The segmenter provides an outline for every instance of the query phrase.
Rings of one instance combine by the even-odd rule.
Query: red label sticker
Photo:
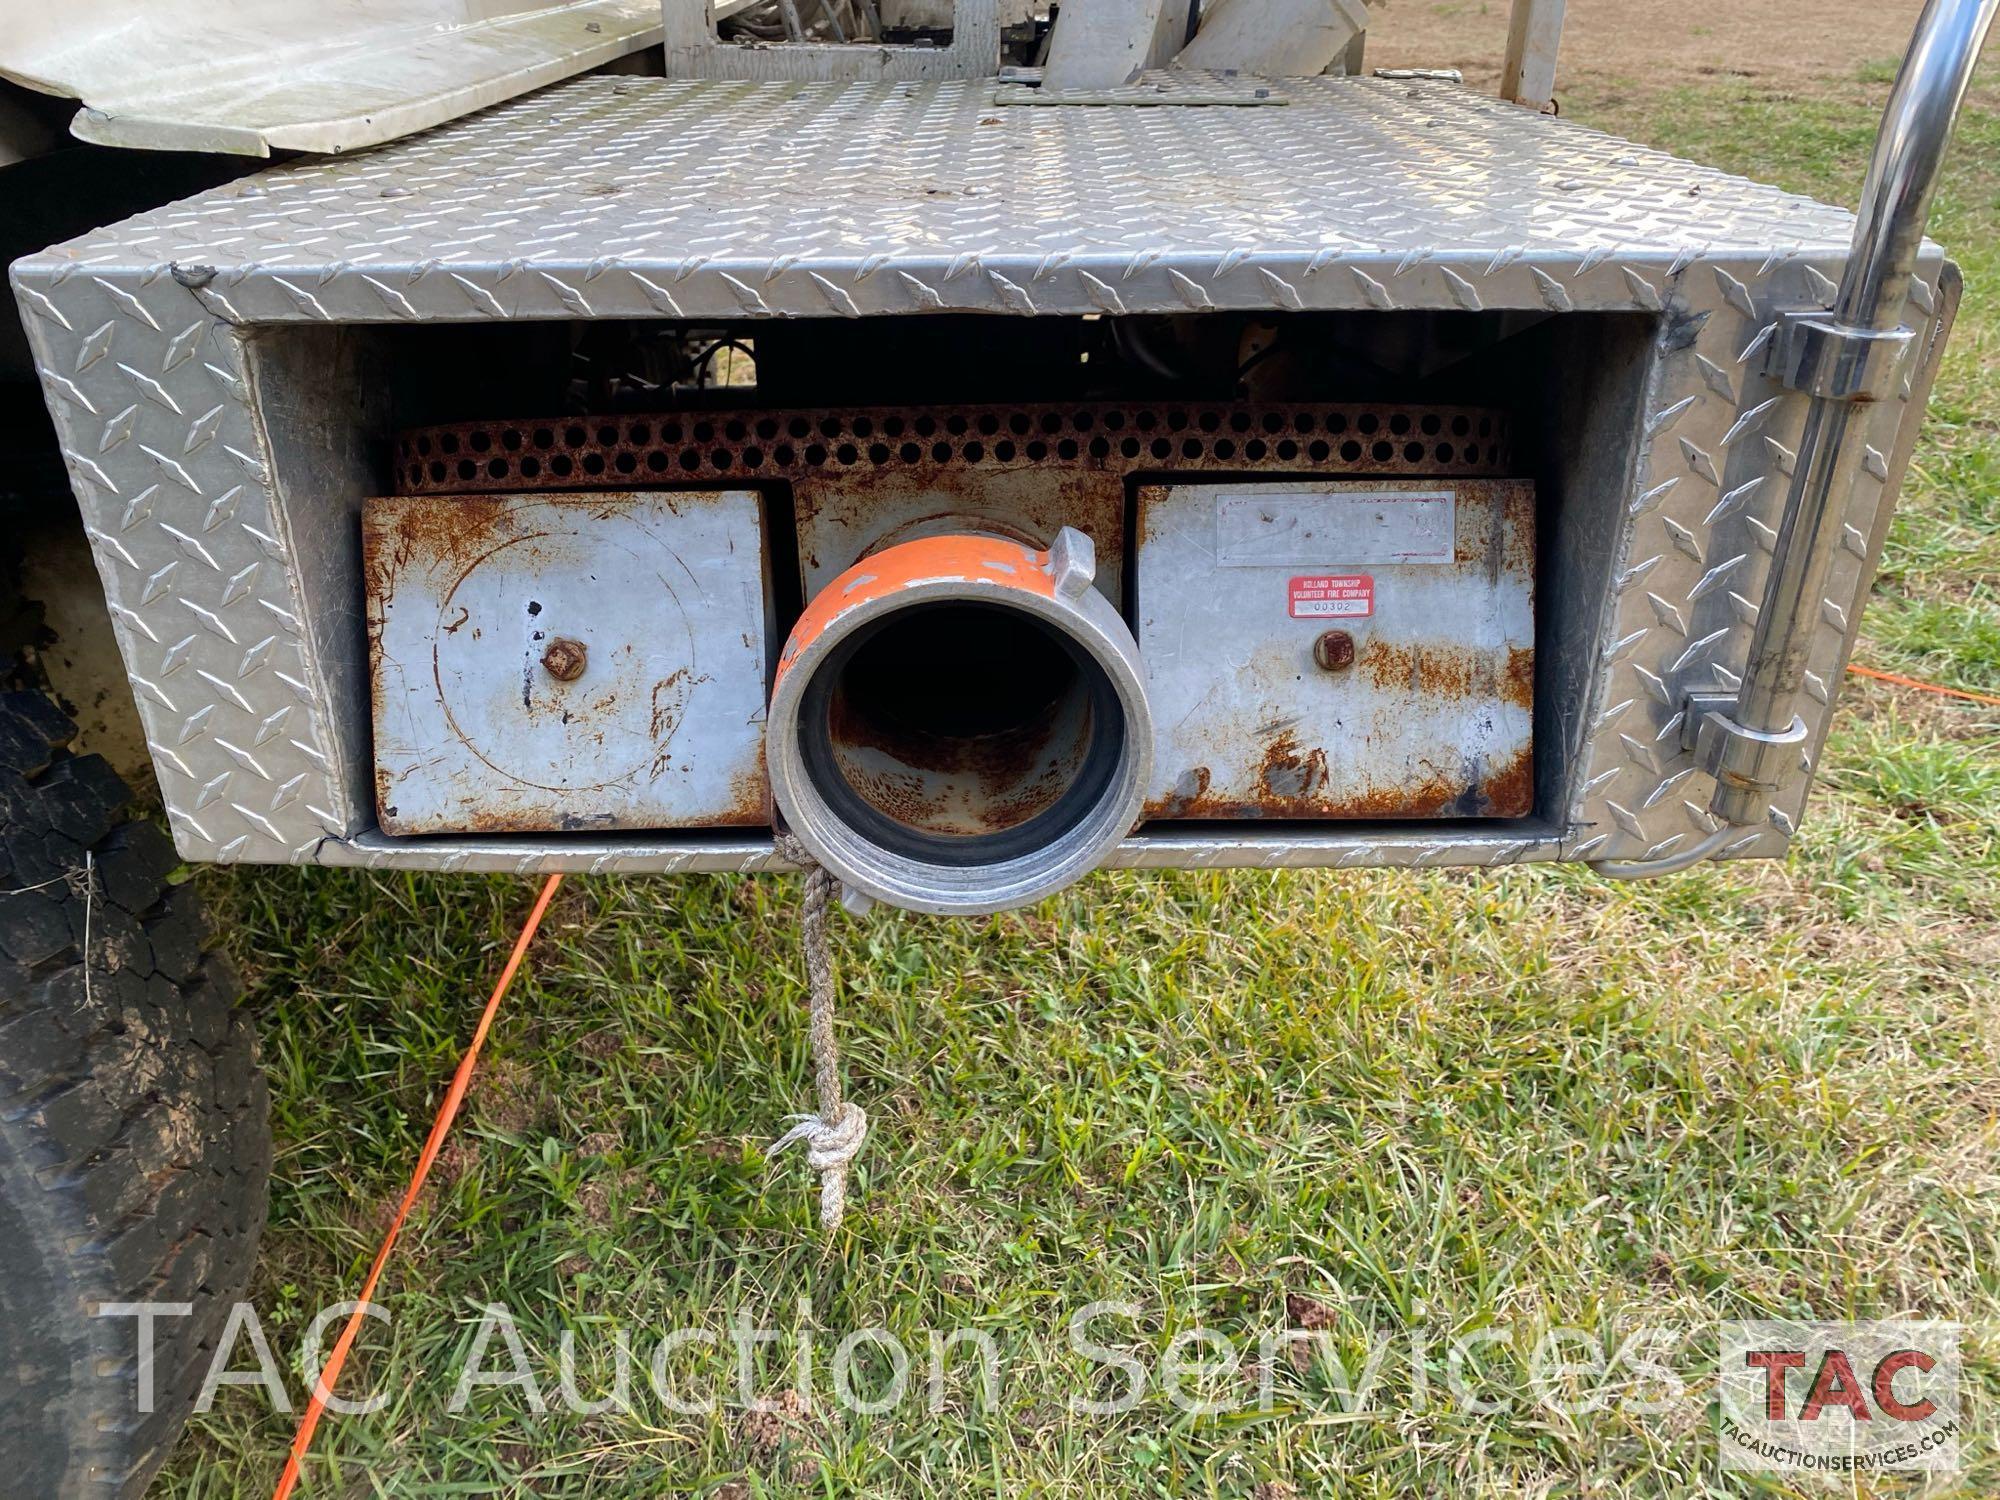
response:
[[[1371,575],[1312,575],[1291,577],[1288,588],[1290,616],[1294,618],[1359,618],[1372,616],[1374,601],[1373,581]]]

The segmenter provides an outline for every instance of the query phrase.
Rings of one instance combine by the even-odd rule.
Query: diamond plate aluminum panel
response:
[[[1656,354],[1633,462],[1620,567],[1598,640],[1549,644],[1599,654],[1583,760],[1550,837],[1380,840],[1358,832],[1286,843],[1137,837],[1122,857],[1138,863],[1374,863],[1661,855],[1707,829],[1704,787],[1678,744],[1678,693],[1731,681],[1742,660],[1804,405],[1760,373],[1774,309],[1829,301],[1852,227],[1847,213],[1428,80],[1330,79],[1288,82],[1285,109],[993,109],[991,83],[805,85],[588,78],[358,158],[297,162],[105,229],[18,263],[12,274],[135,685],[179,845],[188,858],[431,863],[612,861],[616,868],[735,867],[769,857],[755,841],[381,847],[370,839],[366,767],[352,731],[355,665],[340,655],[337,600],[316,567],[328,521],[273,480],[271,430],[244,348],[260,325],[514,319],[838,317],[962,309],[1011,315],[1410,308],[1645,312],[1659,317]],[[1914,417],[1907,394],[1870,414],[1868,466],[1812,659],[1811,753],[1744,852],[1776,853],[1797,820]],[[1936,319],[1941,255],[1928,246],[1911,316]]]
[[[498,5],[460,0],[407,0],[391,6],[361,0],[238,0],[221,7],[198,0],[84,0],[84,4],[15,7],[0,35],[0,73],[45,93],[83,101],[70,129],[80,139],[104,145],[269,156],[273,150],[352,151],[381,143],[628,56],[662,40],[659,0],[518,0]]]
[[[1104,862],[1104,868],[1135,869],[1170,868],[1233,869],[1488,866],[1550,861],[1563,857],[1563,841],[1548,833],[1497,835],[1481,832],[1353,832],[1338,830],[1226,833],[1179,828],[1141,831],[1124,840]],[[456,838],[433,840],[397,840],[370,831],[346,840],[325,840],[315,855],[320,864],[378,869],[435,868],[451,872],[534,873],[555,870],[594,874],[635,873],[757,873],[792,869],[767,835],[693,836],[611,839]]]

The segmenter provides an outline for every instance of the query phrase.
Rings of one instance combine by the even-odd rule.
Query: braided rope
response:
[[[838,1044],[834,1029],[837,983],[828,940],[828,919],[834,893],[835,880],[794,836],[781,832],[777,838],[777,853],[804,872],[805,884],[801,918],[801,935],[807,973],[810,1014],[810,1039],[813,1052],[818,1111],[793,1117],[790,1129],[773,1144],[774,1153],[801,1141],[805,1145],[808,1164],[821,1178],[820,1222],[828,1234],[839,1228],[845,1210],[848,1169],[866,1139],[869,1120],[860,1106],[842,1098]]]

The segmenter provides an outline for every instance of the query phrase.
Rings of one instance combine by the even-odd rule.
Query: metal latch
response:
[[[1696,690],[1687,696],[1681,729],[1682,749],[1694,752],[1699,769],[1715,778],[1719,785],[1751,799],[1772,797],[1795,766],[1809,732],[1803,718],[1795,714],[1788,727],[1772,734],[1744,727],[1733,716],[1738,701],[1735,693]]]
[[[1682,747],[1695,753],[1698,766],[1717,780],[1714,811],[1732,821],[1752,820],[1792,771],[1808,735],[1803,717],[1791,712],[1783,691],[1758,693],[1757,713],[1745,714],[1738,693],[1690,692],[1683,705]],[[1848,406],[1889,398],[1897,391],[1916,332],[1906,326],[1881,328],[1846,322],[1833,313],[1812,310],[1780,312],[1767,361],[1767,374],[1780,383],[1826,403]],[[1818,594],[1801,587],[1810,553],[1820,551],[1820,573],[1824,570],[1823,544],[1812,533],[1817,528],[1786,525],[1784,562],[1800,566],[1797,574],[1783,564],[1774,569],[1774,585],[1796,580],[1781,600],[1767,600],[1751,651],[1752,675],[1763,687],[1768,676],[1790,679],[1801,668],[1811,620],[1797,614],[1798,599]],[[1829,468],[1810,500],[1824,516],[1840,514],[1831,501],[1844,494],[1851,480]],[[1851,448],[1841,457],[1850,472],[1858,458]]]
[[[1915,344],[1916,333],[1906,325],[1885,329],[1844,322],[1833,314],[1814,310],[1780,312],[1767,361],[1767,374],[1788,388],[1833,401],[1864,402],[1886,399],[1897,392],[1908,351]]]

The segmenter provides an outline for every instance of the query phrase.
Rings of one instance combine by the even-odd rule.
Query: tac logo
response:
[[[1950,1472],[1958,1468],[1959,1406],[1959,1325],[1932,1321],[1825,1323],[1746,1321],[1722,1324],[1718,1396],[1718,1420],[1724,1468],[1815,1472],[1833,1476],[1902,1469]]]

